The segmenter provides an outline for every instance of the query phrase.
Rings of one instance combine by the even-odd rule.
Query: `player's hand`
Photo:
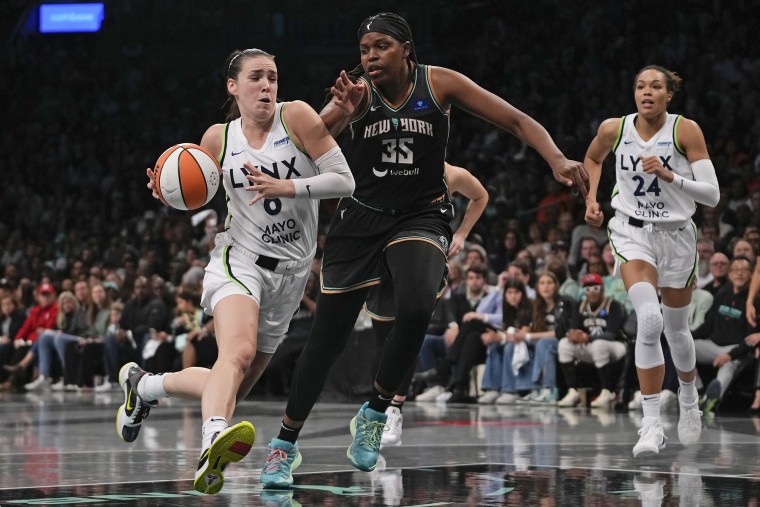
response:
[[[329,90],[334,97],[333,104],[344,112],[347,116],[351,117],[358,106],[359,106],[364,96],[364,84],[360,80],[355,83],[351,81],[345,71],[341,71],[340,75],[337,79],[335,85]]]
[[[262,199],[269,199],[281,197],[288,198],[293,198],[295,195],[295,188],[293,182],[287,179],[282,179],[274,178],[260,171],[249,161],[243,164],[248,173],[246,177],[251,184],[244,189],[249,192],[256,192],[256,196],[249,202],[249,207]]]
[[[463,251],[465,238],[455,233],[452,238],[452,240],[448,250],[448,258],[453,258],[457,255]]]
[[[148,189],[152,192],[152,196],[156,199],[160,200],[165,206],[168,206],[159,196],[156,190],[155,179],[155,174],[152,168],[147,168],[146,172],[149,179],[147,186]]]
[[[581,193],[584,198],[588,195],[589,177],[587,171],[581,162],[565,159],[562,163],[557,166],[552,168],[554,178],[563,185],[576,188]]]
[[[757,326],[756,325],[756,310],[754,305],[752,301],[748,301],[746,305],[746,310],[745,310],[747,322],[753,327]]]
[[[641,156],[640,159],[642,162],[642,168],[647,174],[654,175],[663,180],[669,183],[673,181],[673,176],[672,172],[665,169],[661,162],[660,158],[656,156]]]
[[[603,223],[604,219],[604,215],[600,208],[599,202],[592,201],[594,202],[587,202],[587,206],[585,216],[585,221],[590,225],[596,227],[600,227]]]

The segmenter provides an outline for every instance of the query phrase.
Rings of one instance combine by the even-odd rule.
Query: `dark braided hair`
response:
[[[405,40],[398,39],[398,37],[394,37],[402,43],[409,42],[410,46],[410,51],[407,60],[408,67],[412,70],[413,64],[419,64],[414,43],[411,29],[407,21],[401,16],[395,13],[389,12],[382,12],[371,16],[362,21],[359,27],[359,34],[362,27],[376,20],[382,20],[393,27]],[[365,73],[361,63],[358,63],[354,68],[347,72],[348,78],[355,84],[359,77]],[[332,95],[327,87],[325,100],[323,107],[327,105],[332,99]]]
[[[276,57],[262,50],[253,48],[242,50],[234,50],[226,59],[224,65],[225,84],[228,79],[237,79],[238,76],[242,69],[242,65],[245,59],[250,57],[263,56],[274,61]],[[239,118],[241,115],[235,99],[228,91],[228,97],[223,107],[228,107],[228,111],[225,120],[228,122]]]

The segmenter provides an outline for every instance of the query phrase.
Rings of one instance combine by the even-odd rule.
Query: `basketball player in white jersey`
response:
[[[688,445],[697,441],[701,432],[701,413],[698,408],[698,395],[694,383],[696,371],[695,347],[688,325],[689,307],[697,265],[696,228],[691,219],[697,202],[714,207],[719,201],[718,181],[701,129],[694,121],[667,112],[667,106],[680,86],[681,78],[675,73],[658,66],[646,66],[636,75],[634,89],[637,112],[620,118],[612,118],[603,122],[588,149],[584,163],[589,172],[590,182],[585,219],[591,225],[600,227],[605,219],[596,198],[603,160],[611,150],[616,158],[616,185],[612,195],[612,206],[616,212],[609,222],[608,232],[616,259],[616,270],[620,271],[637,316],[638,327],[635,348],[635,359],[643,400],[643,416],[638,442],[633,449],[634,457],[646,452],[657,453],[666,443],[659,413],[659,404],[665,368],[660,336],[664,329],[680,381],[678,434],[681,444]],[[658,302],[657,287],[662,294],[662,308]]]
[[[354,181],[343,154],[315,111],[303,102],[276,103],[278,84],[277,68],[273,56],[259,49],[232,52],[225,63],[226,83],[231,105],[227,123],[212,125],[204,135],[200,144],[211,153],[218,154],[229,211],[224,232],[217,235],[203,284],[202,306],[214,317],[219,354],[213,369],[193,368],[162,375],[147,374],[133,362],[122,367],[119,377],[127,398],[117,414],[117,432],[123,440],[130,442],[136,438],[143,419],[160,398],[178,396],[201,399],[203,417],[202,450],[194,484],[196,491],[209,494],[217,493],[224,483],[223,470],[230,462],[239,461],[248,453],[255,439],[255,428],[247,421],[229,426],[236,404],[248,394],[262,373],[286,333],[291,318],[299,306],[316,249],[318,199],[348,196],[354,191]],[[149,188],[153,190],[153,174],[149,168]]]

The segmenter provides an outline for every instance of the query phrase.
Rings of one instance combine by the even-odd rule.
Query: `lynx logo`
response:
[[[658,142],[657,143],[657,147],[670,147],[672,143],[673,142],[667,141],[660,141]]]
[[[277,141],[275,141],[273,146],[275,150],[276,149],[281,148],[287,146],[289,143],[289,137],[285,137]]]
[[[427,109],[429,106],[428,101],[425,99],[419,99],[414,103],[413,108],[412,106],[413,111],[421,111]]]
[[[448,241],[444,236],[440,236],[439,239],[439,241],[442,246],[444,251],[448,251]]]

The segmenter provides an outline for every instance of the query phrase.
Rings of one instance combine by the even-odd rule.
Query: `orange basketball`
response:
[[[154,167],[155,189],[161,201],[173,208],[181,210],[193,210],[202,207],[212,199],[217,191],[221,180],[221,170],[215,158],[204,148],[198,145],[190,143],[183,143],[171,147],[161,154]]]

